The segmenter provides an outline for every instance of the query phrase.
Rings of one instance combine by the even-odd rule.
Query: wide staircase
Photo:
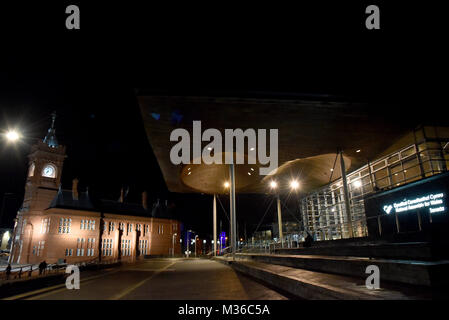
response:
[[[335,241],[315,242],[312,247],[286,248],[277,248],[268,253],[259,253],[244,252],[236,253],[234,258],[228,255],[222,259],[238,271],[242,272],[267,283],[281,290],[303,299],[448,299],[449,295],[446,292],[449,287],[449,244],[445,243],[434,244],[427,242],[388,243],[364,241]],[[379,267],[380,283],[380,289],[368,289],[365,282],[371,273],[367,273],[367,268],[370,264]]]

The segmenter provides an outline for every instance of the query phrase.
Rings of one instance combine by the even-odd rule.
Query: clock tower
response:
[[[56,195],[60,186],[63,164],[66,155],[65,150],[65,146],[59,145],[55,133],[55,125],[56,113],[53,111],[51,127],[48,130],[47,134],[43,140],[40,140],[32,146],[31,151],[28,157],[29,161],[28,171],[25,189],[24,201],[21,210],[21,214],[34,213],[39,213],[43,210],[49,207],[50,203]]]

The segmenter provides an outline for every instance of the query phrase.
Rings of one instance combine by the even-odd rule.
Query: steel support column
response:
[[[234,260],[235,258],[235,253],[237,248],[236,245],[236,237],[237,239],[236,230],[236,211],[235,190],[235,168],[234,164],[230,164],[229,166],[230,180],[230,215],[231,229],[230,236],[231,236],[230,240],[230,245],[232,252],[232,256]]]
[[[283,247],[283,241],[282,220],[281,203],[279,193],[277,195],[277,208],[278,218],[278,222],[279,238],[281,242],[281,247]]]
[[[214,256],[216,256],[217,250],[217,213],[216,200],[216,196],[214,193],[213,198],[213,244]]]
[[[345,165],[343,155],[343,151],[340,151],[340,156],[341,172],[343,187],[344,197],[345,207],[345,211],[348,225],[348,229],[349,237],[353,238],[352,222],[350,204],[348,188],[347,181]]]

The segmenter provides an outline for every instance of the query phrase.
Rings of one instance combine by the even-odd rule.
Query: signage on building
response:
[[[430,213],[435,213],[442,212],[446,211],[446,204],[445,206],[446,197],[443,192],[433,193],[423,194],[416,196],[408,198],[403,198],[397,201],[391,202],[383,205],[383,209],[386,214],[395,213],[399,213],[418,210],[422,209],[426,210]]]

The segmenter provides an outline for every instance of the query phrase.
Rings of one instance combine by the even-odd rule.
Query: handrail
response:
[[[96,258],[88,260],[76,262],[77,263],[48,264],[46,268],[42,270],[42,274],[38,274],[38,276],[61,273],[65,272],[66,268],[65,267],[69,265],[83,266],[90,265],[101,265],[117,263],[118,259],[109,259],[101,262],[95,262],[100,259]],[[10,271],[9,278],[6,272],[6,268],[0,272],[0,280],[10,280],[21,279],[24,274],[24,278],[26,273],[29,279],[33,274],[34,271],[39,270],[39,267],[33,268],[37,264],[26,264],[28,265],[12,266]]]

